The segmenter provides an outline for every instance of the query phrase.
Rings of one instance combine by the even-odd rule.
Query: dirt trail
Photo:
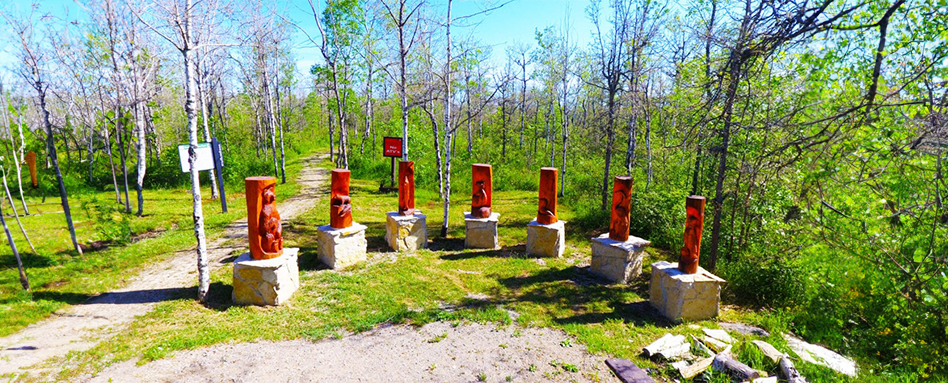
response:
[[[570,382],[618,382],[603,362],[605,358],[589,354],[584,346],[569,344],[569,338],[563,331],[544,328],[498,327],[493,324],[468,323],[456,326],[446,322],[435,322],[416,329],[409,326],[386,326],[364,333],[339,339],[329,339],[314,343],[303,340],[218,345],[201,349],[177,352],[174,356],[138,366],[134,360],[113,364],[94,376],[86,375],[77,380],[86,382],[413,382],[534,382],[547,381]]]
[[[24,372],[26,368],[51,358],[65,356],[68,352],[86,350],[124,329],[134,318],[150,311],[156,302],[177,298],[197,284],[196,258],[193,248],[178,253],[163,262],[153,265],[132,278],[125,287],[90,299],[84,303],[55,312],[50,318],[30,326],[16,333],[0,339],[0,375],[12,373]],[[328,171],[317,166],[324,156],[314,156],[305,160],[305,165],[296,180],[303,186],[297,195],[277,204],[284,222],[289,222],[313,206],[319,196],[319,189],[328,179]],[[246,250],[245,242],[247,226],[246,221],[240,220],[225,228],[224,235],[208,244],[209,261],[212,271],[227,264],[221,260],[237,255]]]

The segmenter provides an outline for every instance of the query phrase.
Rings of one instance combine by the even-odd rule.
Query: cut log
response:
[[[653,379],[649,377],[645,370],[640,368],[632,362],[626,359],[608,359],[605,362],[614,372],[621,381],[625,383],[654,383]]]
[[[723,352],[715,356],[711,366],[717,371],[725,373],[732,377],[741,381],[746,381],[759,378],[761,376],[757,371],[750,367],[733,358],[730,352]]]
[[[685,336],[678,335],[667,334],[644,348],[643,351],[646,357],[655,357],[665,359],[673,359],[678,358],[690,351],[690,345]]]
[[[714,360],[714,357],[709,357],[700,360],[689,366],[682,368],[678,368],[679,372],[684,379],[691,379],[707,370],[712,364]]]
[[[754,340],[750,342],[755,345],[766,357],[770,359],[775,363],[779,362],[784,356],[784,354],[780,352],[770,344],[766,342],[758,340]]]
[[[706,344],[710,348],[714,351],[718,353],[722,352],[729,344],[719,341],[707,336],[702,336],[702,342]]]
[[[795,367],[789,357],[784,356],[779,362],[779,367],[781,372],[786,380],[790,383],[807,383],[806,379],[803,377]]]
[[[690,337],[693,344],[697,350],[707,357],[711,357],[715,356],[715,352],[713,351],[707,346],[702,342],[692,335]]]
[[[707,336],[719,341],[729,344],[733,343],[733,338],[728,334],[726,330],[715,329],[711,329],[703,328],[702,330]]]
[[[750,383],[778,383],[778,377],[774,376],[771,376],[767,377],[763,377],[755,379],[749,382]]]

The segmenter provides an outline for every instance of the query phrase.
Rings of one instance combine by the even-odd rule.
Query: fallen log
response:
[[[785,356],[780,359],[779,363],[779,367],[781,372],[786,380],[790,383],[807,383],[806,379],[803,377],[795,367],[789,357]]]
[[[717,371],[725,373],[741,381],[747,381],[759,378],[761,376],[757,371],[735,359],[734,359],[729,350],[727,352],[723,352],[714,357],[712,364],[712,367]]]
[[[685,367],[677,369],[684,379],[691,379],[707,370],[712,364],[714,360],[714,357],[709,357],[696,361],[695,363]]]

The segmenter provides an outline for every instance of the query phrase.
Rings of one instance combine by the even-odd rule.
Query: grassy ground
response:
[[[328,222],[328,200],[322,199],[313,210],[283,228],[287,247],[300,247],[301,288],[287,305],[276,307],[248,307],[231,305],[231,268],[222,268],[212,276],[210,304],[203,306],[188,298],[160,303],[155,310],[136,321],[126,331],[86,352],[70,355],[60,378],[74,377],[77,373],[94,371],[114,361],[141,357],[143,362],[171,355],[176,350],[196,348],[219,343],[302,338],[316,340],[362,331],[387,322],[419,325],[433,321],[490,321],[510,325],[556,327],[564,330],[595,353],[631,359],[643,367],[658,368],[667,378],[676,378],[678,373],[638,356],[642,347],[666,333],[699,334],[700,327],[672,324],[662,319],[647,303],[648,271],[628,285],[607,284],[588,271],[589,237],[597,233],[595,229],[579,230],[569,224],[566,256],[556,259],[535,259],[524,256],[525,226],[535,214],[535,192],[511,191],[494,193],[494,211],[501,213],[499,232],[503,249],[497,251],[463,250],[463,223],[461,213],[466,207],[466,190],[455,196],[456,203],[451,212],[451,229],[447,238],[436,237],[442,222],[436,193],[419,190],[416,196],[418,207],[428,214],[430,249],[411,254],[388,252],[384,239],[384,213],[397,207],[396,195],[377,192],[377,181],[360,179],[354,174],[352,189],[354,220],[368,226],[369,262],[341,272],[328,270],[316,260],[316,227]],[[767,340],[783,351],[788,351],[778,332],[786,328],[786,320],[777,312],[750,311],[726,306],[720,319],[760,325],[775,333]],[[810,382],[848,380],[827,369],[798,363]],[[775,372],[777,368],[748,347],[738,346],[738,354],[756,368]],[[671,258],[652,248],[645,264]],[[559,212],[562,219],[569,221],[575,212],[562,205]],[[859,381],[887,380],[893,377],[861,376]],[[725,376],[709,376],[710,381],[729,381]],[[699,322],[698,326],[715,327],[714,322]]]
[[[7,215],[7,221],[23,260],[33,293],[26,293],[20,285],[14,255],[7,249],[0,256],[0,336],[7,335],[47,317],[53,312],[67,305],[83,302],[91,296],[114,289],[124,284],[127,276],[134,275],[145,266],[161,261],[178,251],[194,247],[190,189],[172,189],[145,190],[144,217],[124,213],[124,206],[116,203],[114,191],[98,192],[78,192],[69,196],[77,237],[86,249],[80,257],[73,250],[58,196],[48,196],[42,205],[40,196],[29,196],[27,200],[31,215],[20,218],[36,249],[36,255],[31,251],[12,216]],[[211,200],[209,187],[202,188],[203,206],[207,237],[213,240],[229,223],[247,216],[242,185],[230,185],[227,190],[228,213],[222,213],[219,200]],[[277,187],[278,198],[287,198],[298,191],[299,186],[293,181],[302,165],[298,159],[287,159],[287,184]],[[13,214],[8,204],[4,204],[6,214]],[[129,194],[135,211],[135,194]],[[23,213],[20,201],[16,199],[18,211]]]

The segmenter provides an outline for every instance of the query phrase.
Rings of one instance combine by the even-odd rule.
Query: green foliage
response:
[[[767,307],[771,308],[794,307],[806,300],[806,273],[804,269],[791,263],[782,257],[777,257],[770,259],[749,256],[738,261],[726,263],[720,270],[721,276],[729,281],[724,288],[724,293],[733,297],[735,302],[756,307]]]

